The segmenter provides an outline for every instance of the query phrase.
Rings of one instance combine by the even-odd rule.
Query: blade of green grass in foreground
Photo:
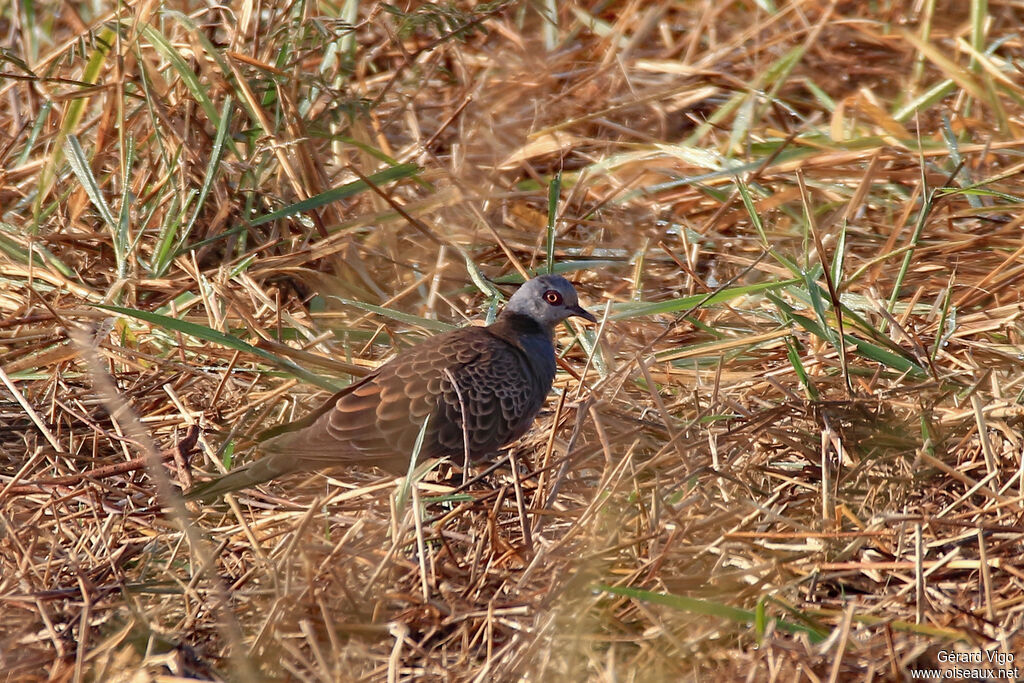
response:
[[[304,200],[297,202],[265,215],[259,217],[251,221],[251,226],[257,226],[274,220],[317,208],[324,205],[361,193],[369,189],[367,184],[361,180],[357,180],[326,191]],[[378,186],[392,181],[407,178],[419,172],[420,168],[417,164],[407,163],[388,168],[368,176],[369,180]]]
[[[174,257],[187,243],[201,212],[219,171],[225,142],[232,118],[232,99],[229,95],[225,99],[215,139],[211,149],[201,187],[195,200],[190,219],[182,231],[181,236],[176,239],[177,229],[167,230],[153,263],[152,270],[155,277],[161,277],[167,272]],[[172,246],[175,253],[171,254]]]
[[[720,290],[710,295],[702,294],[678,298],[660,302],[636,304],[630,303],[616,306],[617,312],[610,316],[610,320],[621,320],[637,317],[676,312],[690,308],[699,304],[710,305],[733,299],[741,296],[765,292],[786,287],[801,282],[798,278],[788,280],[762,283]]]
[[[787,356],[808,399],[816,402],[820,397],[815,387],[811,381],[800,359],[794,340],[786,337],[785,342],[787,349]]]
[[[621,265],[621,261],[610,259],[587,259],[579,260],[564,261],[553,263],[550,273],[563,275],[574,272],[592,270]],[[525,281],[522,275],[517,272],[512,272],[499,277],[493,278],[493,282],[500,285],[504,285],[521,284]]]
[[[629,587],[622,587],[599,585],[598,590],[646,602],[663,605],[686,612],[717,617],[744,624],[755,624],[760,620],[754,611],[734,607],[720,603],[664,593],[660,593]],[[827,637],[827,633],[813,627],[776,618],[775,623],[777,629],[791,633],[806,633],[812,642],[822,642]],[[758,637],[764,634],[760,631]]]
[[[860,355],[872,361],[880,363],[901,373],[909,373],[915,376],[920,377],[927,374],[921,366],[903,356],[886,350],[876,345],[848,334],[843,336],[847,343],[853,346]],[[832,337],[830,333],[826,333],[819,324],[807,317],[799,314],[791,307],[778,297],[768,293],[768,297],[778,308],[787,321],[797,324],[808,332],[827,342],[831,343]]]
[[[183,83],[215,128],[219,128],[221,124],[220,116],[209,94],[209,88],[202,83],[195,69],[190,66],[188,61],[169,38],[155,26],[150,24],[144,24],[139,28],[142,34],[156,50],[164,56],[181,79]],[[197,34],[203,33],[193,28],[193,32]]]
[[[77,283],[81,283],[77,274],[52,253],[46,246],[37,242],[31,245],[32,258],[30,263],[29,250],[21,246],[21,240],[13,237],[7,237],[6,233],[17,236],[21,236],[22,232],[18,227],[10,223],[0,221],[0,252],[7,254],[14,261],[28,265],[43,268],[51,266],[66,278],[73,280]]]
[[[429,462],[425,463],[419,461],[419,455],[422,449],[426,434],[429,426],[430,416],[428,415],[423,421],[418,432],[410,457],[407,474],[396,496],[396,510],[404,510],[411,496],[412,489],[433,467],[436,463]]]
[[[235,337],[198,324],[151,312],[116,306],[100,304],[92,304],[93,306],[123,315],[139,319],[165,329],[174,331],[240,351],[255,355],[279,367],[298,378],[315,385],[336,392],[341,388],[338,384],[307,371],[293,362],[254,346]]]
[[[126,277],[127,236],[121,229],[127,226],[115,218],[100,189],[99,183],[93,174],[90,164],[76,136],[69,133],[64,140],[64,153],[69,162],[72,169],[93,205],[109,228],[112,236],[111,243],[113,247],[116,265],[117,277],[122,278]]]
[[[33,234],[37,230],[39,222],[42,218],[42,205],[49,192],[64,158],[64,150],[63,137],[77,129],[86,112],[89,96],[73,98],[65,107],[58,135],[36,184],[36,195],[33,206],[33,213],[37,223],[29,227]],[[106,28],[89,43],[97,48],[91,55],[79,81],[83,84],[94,84],[98,81],[105,61],[114,42],[114,33],[112,29]]]
[[[324,298],[331,298],[344,304],[349,305],[404,323],[421,327],[438,332],[445,332],[453,330],[456,326],[440,321],[423,318],[410,314],[367,303],[331,295],[328,295]]]
[[[548,192],[548,211],[546,233],[546,265],[547,273],[553,273],[554,261],[555,229],[557,207],[561,189],[561,172],[557,172],[549,185]]]

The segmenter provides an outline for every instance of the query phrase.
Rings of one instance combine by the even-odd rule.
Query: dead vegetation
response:
[[[6,680],[149,680],[167,674],[200,678],[328,680],[904,680],[916,669],[950,668],[942,652],[993,652],[1009,671],[1023,658],[1021,319],[1022,18],[1016,3],[915,3],[782,2],[769,13],[760,2],[489,3],[125,4],[12,3],[0,10],[0,160],[0,669]],[[555,266],[604,317],[598,328],[566,327],[559,339],[565,361],[546,411],[502,467],[463,486],[463,474],[443,465],[410,490],[368,468],[291,478],[188,512],[172,488],[246,458],[248,438],[258,429],[301,414],[323,395],[424,334],[486,314],[522,275]]]

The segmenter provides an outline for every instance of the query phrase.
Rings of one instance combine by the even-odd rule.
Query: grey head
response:
[[[529,280],[518,289],[507,302],[505,312],[527,316],[548,330],[552,330],[556,324],[572,316],[581,317],[592,322],[596,322],[596,317],[579,305],[577,292],[571,283],[560,275],[546,274]]]

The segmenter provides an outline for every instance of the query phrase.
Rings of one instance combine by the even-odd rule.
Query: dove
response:
[[[396,473],[407,473],[417,438],[426,423],[419,459],[450,457],[461,463],[466,453],[473,462],[485,461],[528,431],[552,386],[556,368],[554,327],[573,315],[596,323],[595,316],[580,306],[574,286],[562,276],[549,274],[529,279],[511,297],[490,326],[469,326],[431,337],[376,368],[371,374],[337,392],[304,418],[268,430],[257,437],[263,456],[218,478],[193,487],[185,497],[190,500],[204,500],[260,484],[292,472],[313,471],[335,466],[372,465]]]

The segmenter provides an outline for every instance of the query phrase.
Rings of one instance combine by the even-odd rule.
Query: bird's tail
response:
[[[192,487],[185,496],[185,500],[206,500],[218,497],[228,493],[244,489],[270,480],[299,469],[297,460],[278,453],[260,458],[249,464],[231,471],[215,479]]]

